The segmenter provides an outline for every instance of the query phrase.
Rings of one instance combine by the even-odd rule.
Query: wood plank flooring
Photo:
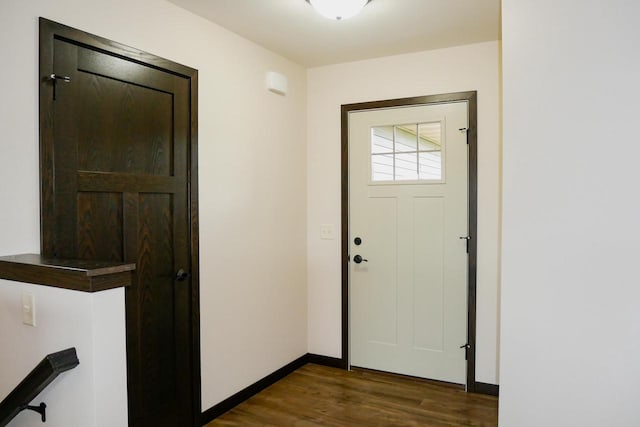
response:
[[[468,393],[458,386],[364,370],[347,371],[313,364],[307,364],[280,381],[210,423],[206,427],[223,426],[293,426],[297,427],[324,426],[348,427],[359,426],[425,426],[432,427],[473,426],[482,427],[497,426],[498,399],[494,397]]]

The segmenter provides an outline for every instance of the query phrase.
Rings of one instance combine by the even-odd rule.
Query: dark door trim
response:
[[[52,206],[54,202],[53,137],[53,87],[46,71],[52,69],[54,50],[54,40],[64,40],[100,51],[187,79],[190,86],[190,119],[188,179],[188,198],[190,223],[191,293],[190,301],[192,366],[192,418],[195,426],[200,426],[201,412],[201,385],[199,283],[199,228],[198,205],[198,71],[191,68],[122,44],[42,18],[39,21],[40,30],[39,83],[40,172],[41,190],[40,198],[41,208],[41,252],[44,256],[54,251],[54,239],[52,233],[55,222],[55,215]]]
[[[468,301],[467,376],[466,381],[467,391],[476,392],[475,371],[476,341],[476,278],[477,244],[477,91],[472,91],[369,102],[341,105],[341,218],[342,232],[341,236],[342,290],[342,351],[341,364],[344,369],[348,369],[349,365],[349,234],[349,155],[348,145],[349,123],[349,113],[357,111],[419,105],[438,104],[467,101],[468,105],[468,112],[469,128],[467,132],[467,142],[469,146],[468,173],[469,246],[468,267]]]

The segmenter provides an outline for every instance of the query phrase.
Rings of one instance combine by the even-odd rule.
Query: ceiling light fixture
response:
[[[366,4],[372,0],[306,0],[321,15],[334,20],[342,20],[350,18],[354,16],[360,12]]]

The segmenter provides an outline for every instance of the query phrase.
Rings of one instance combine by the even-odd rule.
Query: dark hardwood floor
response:
[[[358,369],[351,372],[312,364],[308,364],[215,420],[206,426],[297,426],[431,426],[435,427],[454,426],[497,426],[498,399],[490,396],[466,393],[458,386]]]

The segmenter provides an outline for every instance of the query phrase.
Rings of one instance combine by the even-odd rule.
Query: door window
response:
[[[428,181],[443,182],[443,151],[442,122],[428,122],[386,126],[375,126],[371,128],[370,154],[371,158],[371,178],[372,182],[417,181]]]

